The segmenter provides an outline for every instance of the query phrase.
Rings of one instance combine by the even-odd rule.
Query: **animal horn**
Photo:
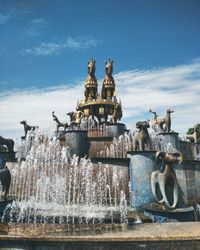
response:
[[[153,171],[151,175],[151,189],[153,194],[155,198],[158,203],[163,204],[164,202],[163,196],[161,199],[158,199],[156,191],[156,187],[159,183],[158,180],[158,176],[160,171],[158,170],[154,171]]]

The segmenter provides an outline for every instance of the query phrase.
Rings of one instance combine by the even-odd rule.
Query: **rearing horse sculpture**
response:
[[[102,88],[102,92],[101,94],[103,99],[112,98],[114,95],[115,97],[115,83],[114,79],[112,75],[113,71],[113,61],[109,59],[109,60],[105,62],[106,67],[105,68],[105,74],[106,74],[104,79]]]
[[[52,116],[54,121],[56,122],[57,126],[56,133],[58,133],[60,127],[63,127],[64,128],[64,132],[68,126],[69,127],[68,123],[63,123],[58,120],[57,116],[56,116],[54,111],[52,111]]]
[[[85,98],[86,102],[88,100],[92,100],[97,98],[97,87],[98,85],[97,80],[95,74],[95,65],[96,61],[92,59],[89,61],[88,62],[88,74],[85,85]]]

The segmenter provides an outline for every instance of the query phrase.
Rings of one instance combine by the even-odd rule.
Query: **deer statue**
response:
[[[193,133],[192,134],[188,134],[185,136],[187,141],[188,140],[191,142],[197,143],[197,130],[199,123],[198,123],[194,126],[193,131]]]
[[[69,126],[68,123],[62,123],[60,122],[55,114],[55,111],[52,111],[52,115],[53,119],[57,124],[56,134],[57,133],[58,133],[60,127],[63,127],[65,132],[66,128],[70,127]]]
[[[166,116],[163,118],[158,118],[158,117],[157,113],[153,111],[150,108],[149,112],[154,114],[154,116],[151,122],[153,128],[155,129],[157,127],[161,132],[165,132],[169,133],[171,130],[171,113],[175,112],[174,111],[170,109],[169,108],[166,112]]]

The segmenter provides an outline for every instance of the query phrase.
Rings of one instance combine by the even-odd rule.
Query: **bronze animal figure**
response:
[[[25,127],[24,128],[25,135],[21,138],[25,139],[26,139],[26,138],[28,131],[32,131],[30,130],[34,131],[39,127],[37,126],[32,126],[28,125],[26,121],[24,120],[19,123],[21,124]]]
[[[198,123],[194,126],[193,131],[193,133],[191,134],[189,134],[185,136],[186,140],[189,140],[191,142],[197,143],[197,130],[199,123]]]
[[[4,168],[0,170],[0,181],[2,186],[3,196],[3,200],[6,200],[7,199],[7,195],[9,191],[11,180],[11,175],[10,171],[7,167],[6,165]]]
[[[56,129],[56,133],[58,133],[60,127],[63,127],[65,132],[66,130],[69,126],[67,122],[65,123],[60,122],[55,114],[55,111],[52,111],[52,115],[53,119],[57,124]]]
[[[88,74],[85,85],[85,98],[86,102],[89,98],[89,100],[96,99],[97,95],[97,87],[98,85],[97,80],[95,74],[95,65],[96,61],[92,59],[88,61]]]
[[[9,138],[5,138],[1,136],[0,137],[0,145],[5,145],[7,148],[9,153],[10,151],[10,153],[13,152],[14,152],[14,141],[13,140]]]
[[[105,62],[106,67],[105,68],[105,75],[106,73],[103,83],[102,90],[101,94],[103,99],[112,98],[114,95],[115,97],[115,83],[114,79],[112,75],[113,71],[113,61],[109,59],[109,60]]]
[[[183,155],[179,152],[175,153],[157,152],[156,157],[157,164],[161,165],[160,166],[160,170],[156,170],[152,172],[151,177],[151,186],[152,192],[157,202],[161,204],[166,204],[168,208],[174,208],[177,206],[178,198],[178,184],[177,180],[176,175],[173,169],[173,164],[181,163],[183,159]],[[166,189],[167,181],[170,180],[174,183],[169,185],[173,186],[173,200],[172,204],[171,205],[168,199],[166,193]],[[159,187],[162,197],[158,198],[156,189],[157,185]]]
[[[155,130],[157,126],[160,131],[161,132],[165,132],[169,133],[171,130],[171,113],[175,112],[174,111],[170,109],[169,108],[166,112],[166,116],[163,118],[158,118],[158,117],[157,113],[153,111],[150,108],[149,112],[154,114],[154,116],[151,122],[151,124],[152,126]]]
[[[122,112],[121,105],[118,103],[117,102],[114,106],[113,114],[112,115],[110,119],[110,123],[117,123],[120,119],[121,121],[122,116]]]
[[[79,126],[83,117],[84,117],[84,113],[82,111],[78,110],[75,112],[72,111],[66,114],[70,116],[70,124],[72,127],[75,126]]]
[[[146,149],[151,150],[152,146],[151,147],[151,142],[150,137],[148,132],[148,128],[150,127],[148,122],[146,121],[140,121],[136,123],[136,128],[137,128],[140,130],[135,133],[133,140],[135,146],[135,150],[138,151],[138,150],[142,151]]]

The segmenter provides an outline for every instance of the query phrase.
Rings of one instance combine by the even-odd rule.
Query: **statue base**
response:
[[[154,223],[155,222],[159,222],[174,221],[178,221],[182,222],[187,221],[197,221],[197,217],[196,219],[194,208],[192,206],[188,207],[172,209],[167,208],[167,207],[160,204],[154,203],[149,203],[151,204],[143,205],[143,207],[145,215],[152,219]]]

